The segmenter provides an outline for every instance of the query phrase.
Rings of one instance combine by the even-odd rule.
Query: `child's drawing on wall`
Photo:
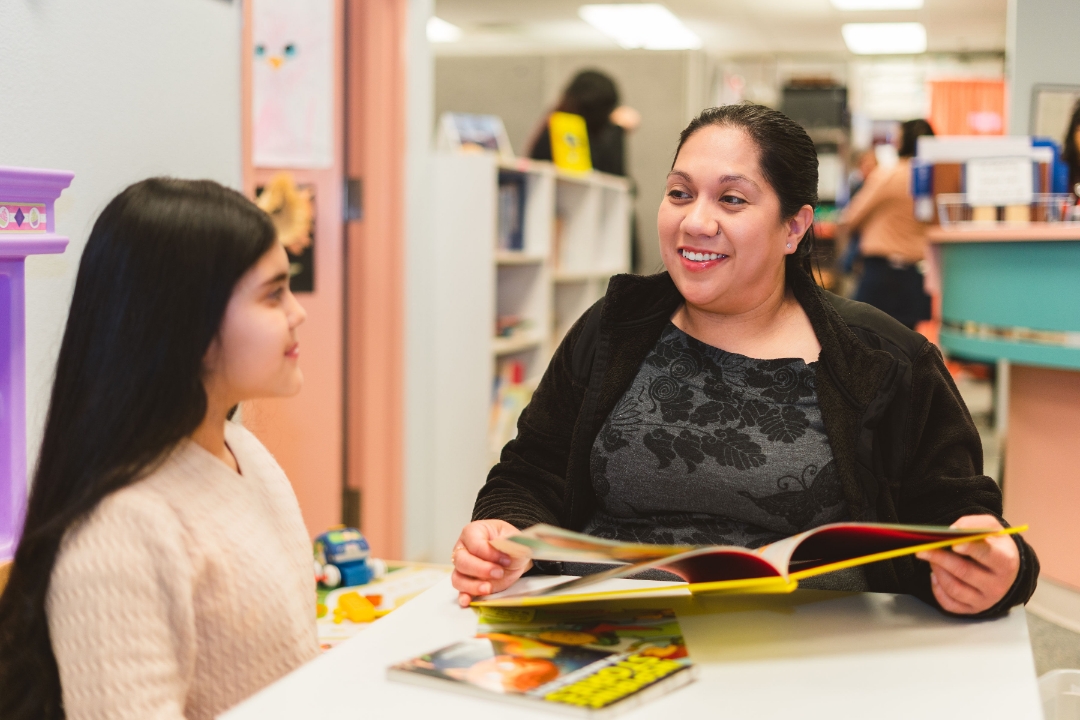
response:
[[[333,35],[332,0],[253,0],[253,162],[256,167],[291,167],[314,168],[331,166],[332,144],[333,67],[332,63]]]

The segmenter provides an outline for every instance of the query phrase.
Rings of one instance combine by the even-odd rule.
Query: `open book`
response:
[[[612,541],[541,524],[511,536],[492,541],[492,546],[513,557],[555,561],[614,564],[613,569],[539,588],[519,591],[512,589],[475,600],[476,606],[516,606],[556,604],[682,588],[694,593],[715,592],[776,593],[793,592],[801,579],[873,562],[1026,530],[1027,526],[1002,529],[952,529],[946,527],[847,522],[824,525],[756,549],[728,546],[652,545]],[[682,578],[686,584],[599,593],[579,592],[582,588],[604,580],[629,576],[651,569],[663,570]]]

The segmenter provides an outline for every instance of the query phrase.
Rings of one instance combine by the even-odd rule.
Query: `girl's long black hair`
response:
[[[739,128],[746,132],[758,147],[760,168],[765,179],[777,194],[780,202],[780,212],[782,221],[791,218],[806,204],[816,209],[818,202],[818,160],[815,146],[806,131],[797,123],[779,111],[749,102],[710,108],[703,111],[681,132],[671,167],[685,142],[700,129],[710,126],[721,126]],[[786,277],[790,280],[794,272],[804,272],[813,277],[811,262],[815,245],[814,227],[811,222],[795,252],[785,258]]]
[[[275,232],[269,217],[243,196],[214,182],[153,178],[128,187],[109,203],[94,225],[82,256],[61,347],[39,456],[33,478],[24,526],[7,585],[0,599],[0,716],[6,720],[64,718],[58,670],[49,635],[45,606],[50,578],[65,531],[92,511],[107,495],[135,482],[155,468],[182,439],[192,434],[206,415],[207,399],[202,381],[204,356],[218,331],[235,283],[274,244]]]

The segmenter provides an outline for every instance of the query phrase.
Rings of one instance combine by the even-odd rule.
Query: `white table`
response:
[[[677,611],[691,657],[700,667],[697,681],[624,714],[626,719],[699,717],[808,719],[879,718],[973,718],[1042,719],[1042,714],[1024,610],[1016,607],[1007,617],[991,621],[969,621],[949,618],[908,595],[853,594],[803,590],[790,595],[668,598],[665,603]],[[387,681],[386,666],[471,636],[477,626],[474,612],[458,608],[448,579],[376,623],[359,635],[285,677],[222,716],[226,720],[294,718],[477,720],[488,717],[510,720],[553,716],[531,708]],[[610,581],[615,588],[638,581]],[[647,601],[639,599],[623,605],[638,606]]]

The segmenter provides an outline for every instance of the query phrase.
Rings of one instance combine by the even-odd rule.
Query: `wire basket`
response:
[[[967,201],[966,193],[942,193],[937,196],[938,215],[941,226],[974,225],[987,225],[1034,222],[1060,222],[1074,220],[1080,220],[1080,216],[1074,215],[1073,197],[1072,193],[1039,193],[1034,195],[1031,204],[1005,207],[983,206],[971,206]]]

